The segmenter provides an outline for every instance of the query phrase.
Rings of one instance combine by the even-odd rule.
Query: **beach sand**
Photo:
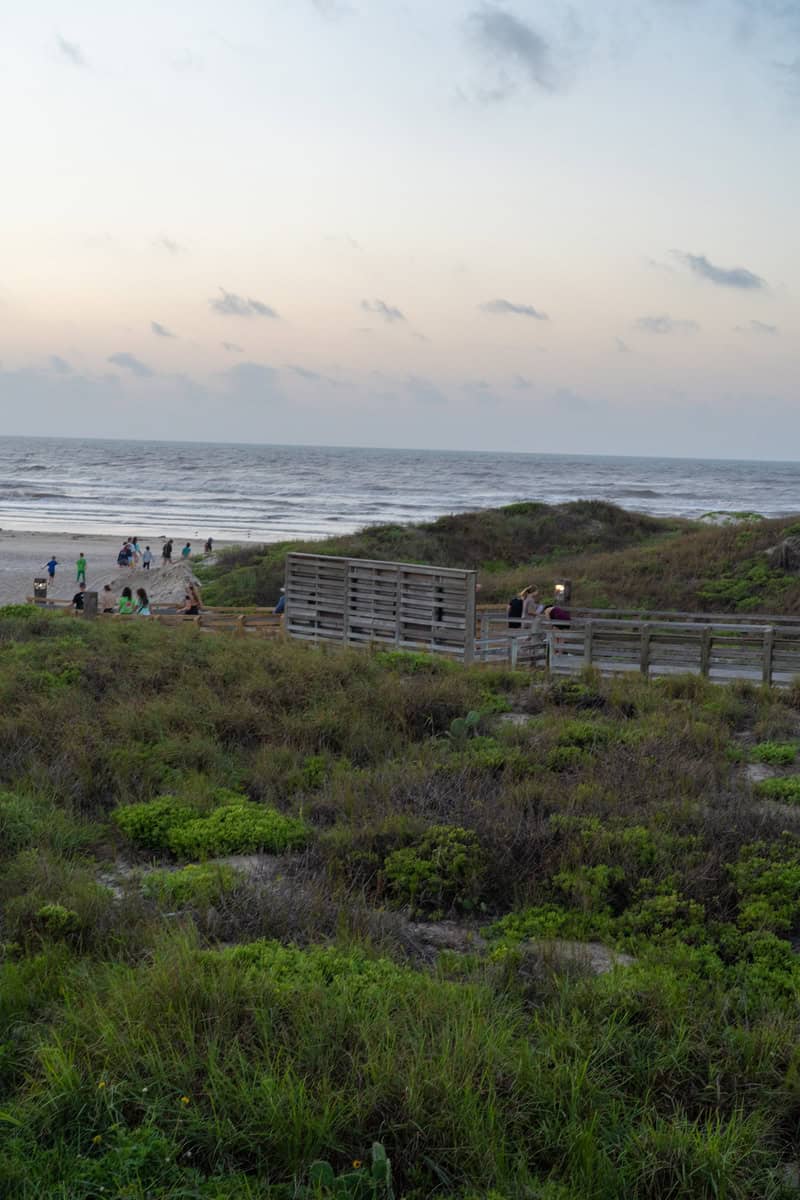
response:
[[[181,545],[176,542],[173,547],[173,566],[165,569],[161,567],[162,540],[158,538],[149,543],[154,557],[151,571],[123,570],[117,567],[116,557],[123,540],[115,535],[27,532],[0,530],[0,605],[24,602],[32,593],[34,577],[47,575],[44,565],[53,554],[58,561],[54,584],[48,587],[48,597],[58,599],[71,600],[77,589],[75,563],[82,550],[87,560],[87,589],[100,591],[107,581],[117,594],[123,586],[144,586],[154,602],[178,603],[182,600],[186,581],[192,573],[180,559]],[[220,548],[229,543],[215,542],[215,548]],[[202,542],[196,548],[202,550]]]

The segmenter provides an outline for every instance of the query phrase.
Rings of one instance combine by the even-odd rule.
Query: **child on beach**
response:
[[[162,565],[165,566],[171,565],[171,561],[173,544],[172,539],[168,539],[165,543],[162,549]]]
[[[141,587],[137,589],[135,609],[136,614],[149,617],[151,614],[149,599],[145,589]]]
[[[76,581],[79,585],[82,581],[85,585],[86,579],[87,561],[83,552],[81,551],[76,561]]]
[[[117,557],[117,563],[120,568],[128,568],[131,564],[132,551],[129,544],[126,541],[122,546]]]
[[[131,615],[134,610],[134,604],[132,596],[131,588],[126,586],[122,591],[118,603],[118,612],[122,615]]]
[[[52,555],[51,558],[45,565],[46,569],[47,569],[50,582],[54,582],[55,571],[59,561]]]
[[[149,545],[147,545],[142,556],[142,568],[149,571],[153,557]]]
[[[84,611],[84,605],[86,586],[85,580],[79,583],[79,590],[73,597],[72,605],[76,613]]]
[[[191,553],[191,543],[188,541],[182,549],[181,553],[183,560],[188,559]]]
[[[116,603],[112,589],[109,584],[105,584],[99,599],[101,611],[106,614],[115,612],[116,608]]]

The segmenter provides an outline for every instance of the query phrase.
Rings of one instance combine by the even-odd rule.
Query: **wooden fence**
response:
[[[256,608],[248,611],[227,607],[203,607],[198,615],[182,614],[173,606],[152,604],[150,617],[142,617],[138,615],[113,613],[97,613],[97,619],[108,621],[147,621],[173,628],[191,626],[207,632],[229,632],[243,636],[278,637],[283,631],[281,617],[273,613],[272,609]],[[72,602],[67,600],[49,599],[39,607],[53,610],[73,612]],[[40,603],[28,596],[27,603]]]
[[[468,664],[473,661],[475,650],[475,571],[320,555],[289,553],[286,560],[286,633],[292,638],[315,642],[330,641],[352,646],[376,645],[447,655]]]
[[[360,595],[358,620],[353,623],[350,644],[384,646],[388,644],[407,649],[431,649],[428,639],[439,638],[435,652],[448,654],[463,662],[546,671],[555,676],[576,675],[589,666],[607,675],[637,672],[648,678],[679,674],[699,674],[719,683],[741,678],[773,686],[788,686],[800,673],[800,618],[783,617],[747,622],[709,614],[690,614],[691,619],[677,620],[685,614],[660,614],[658,619],[642,619],[638,613],[608,618],[578,615],[586,610],[573,610],[573,619],[567,627],[558,629],[542,618],[522,622],[519,629],[509,629],[506,613],[487,608],[478,615],[474,639],[465,638],[465,613],[456,629],[462,639],[449,642],[441,636],[440,621],[420,622],[419,612],[430,614],[430,587],[422,602],[416,594],[402,600],[399,610],[408,617],[405,636],[398,639],[385,611],[387,575],[366,576],[367,590]],[[153,606],[151,618],[101,614],[100,620],[147,620],[169,627],[190,626],[206,632],[228,632],[242,636],[275,637],[283,633],[281,618],[268,609],[204,608],[198,616],[186,616],[167,606]],[[326,641],[320,632],[301,624],[305,640]],[[70,601],[47,600],[46,608],[71,611]],[[373,615],[365,611],[364,595],[372,596]],[[422,630],[423,640],[409,638]],[[443,606],[451,618],[454,611]]]

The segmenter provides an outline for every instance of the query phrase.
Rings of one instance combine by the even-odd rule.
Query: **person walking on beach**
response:
[[[162,549],[162,565],[165,566],[171,565],[171,561],[173,544],[172,539],[168,539],[165,543]]]
[[[121,547],[117,557],[117,563],[119,568],[126,568],[130,566],[131,556],[131,550],[128,543],[124,542]]]
[[[144,588],[141,587],[137,589],[136,596],[135,610],[136,614],[149,617],[151,614],[149,598]]]
[[[204,547],[204,554],[211,554],[213,551],[213,539],[209,536],[206,541]]]
[[[131,615],[134,610],[134,604],[130,587],[126,586],[122,591],[118,603],[118,612],[122,615]]]
[[[86,579],[87,561],[83,552],[81,551],[76,561],[76,582],[79,584],[86,584]]]
[[[73,597],[72,604],[75,613],[84,611],[84,605],[86,586],[85,580],[79,583],[79,589]]]
[[[181,554],[183,559],[187,560],[191,553],[191,543],[187,542],[182,549]]]
[[[45,564],[48,574],[50,582],[53,583],[55,576],[55,572],[58,562],[54,554],[49,561]]]
[[[149,571],[153,557],[149,545],[147,545],[142,556],[142,569]]]
[[[134,567],[138,565],[141,553],[137,535],[133,535],[130,540],[131,550],[132,548],[133,563]]]

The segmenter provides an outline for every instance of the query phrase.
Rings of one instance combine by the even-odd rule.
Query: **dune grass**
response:
[[[544,681],[505,671],[456,669],[419,655],[351,653],[130,625],[115,626],[11,609],[0,626],[0,1196],[70,1200],[328,1196],[311,1167],[321,1159],[354,1190],[375,1141],[387,1149],[397,1197],[484,1200],[682,1197],[789,1200],[796,1154],[800,976],[800,806],[755,795],[741,766],[741,743],[793,748],[800,728],[800,693],[714,687],[697,678]],[[598,941],[630,957],[597,976],[567,947]],[[273,854],[268,881],[213,856],[250,852],[261,844]],[[453,948],[432,953],[422,933],[431,927],[446,940],[457,929]]]

